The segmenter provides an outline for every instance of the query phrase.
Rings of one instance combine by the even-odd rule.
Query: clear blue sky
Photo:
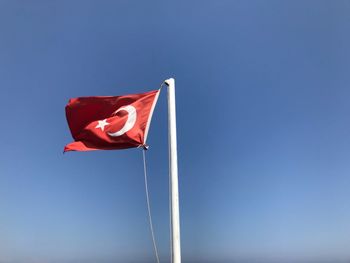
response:
[[[181,216],[183,262],[236,262],[240,263],[273,262],[350,262],[350,51],[350,1],[331,1],[163,1],[26,1],[0,0],[0,95],[1,142],[0,157],[0,263],[70,263],[155,262],[148,225],[144,188],[141,151],[137,149],[62,154],[63,146],[72,140],[65,120],[64,107],[70,97],[94,95],[120,95],[157,89],[163,80],[172,76],[176,78]],[[162,93],[155,111],[148,142],[149,180],[156,236],[159,243],[161,262],[169,261],[166,93]]]

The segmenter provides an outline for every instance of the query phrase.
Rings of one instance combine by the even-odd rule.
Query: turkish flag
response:
[[[81,151],[102,150],[123,149],[135,147],[145,146],[150,123],[155,105],[159,96],[160,90],[155,90],[146,93],[121,96],[83,97],[70,99],[66,107],[66,116],[71,133],[75,141],[65,146],[64,151]]]

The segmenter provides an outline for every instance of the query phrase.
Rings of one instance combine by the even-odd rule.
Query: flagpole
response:
[[[172,257],[172,263],[181,263],[180,231],[179,201],[178,180],[177,146],[176,123],[176,115],[175,92],[175,82],[174,78],[170,78],[164,81],[168,88],[168,121],[169,143],[170,165],[170,173],[171,195],[171,217]]]

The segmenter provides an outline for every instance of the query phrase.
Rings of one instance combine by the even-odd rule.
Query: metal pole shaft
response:
[[[177,151],[177,146],[176,123],[176,115],[175,92],[175,79],[171,78],[165,81],[168,87],[168,126],[169,136],[170,144],[169,142],[170,152],[170,169],[171,191],[171,216],[172,238],[172,263],[181,263],[180,231],[179,199],[178,182],[178,174]]]

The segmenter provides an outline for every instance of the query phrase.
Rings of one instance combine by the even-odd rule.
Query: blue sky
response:
[[[154,262],[151,238],[148,227],[141,154],[139,149],[62,154],[63,146],[72,140],[65,119],[64,108],[70,97],[94,95],[120,95],[157,89],[163,80],[170,77],[176,77],[180,195],[183,262],[348,262],[350,258],[350,124],[349,119],[350,73],[350,3],[346,1],[130,1],[28,1],[0,0],[0,92],[2,100],[0,107],[1,129],[0,172],[0,263]],[[166,95],[163,91],[156,107],[148,140],[151,147],[148,153],[149,183],[156,237],[159,244],[161,262],[169,262],[167,123]]]

